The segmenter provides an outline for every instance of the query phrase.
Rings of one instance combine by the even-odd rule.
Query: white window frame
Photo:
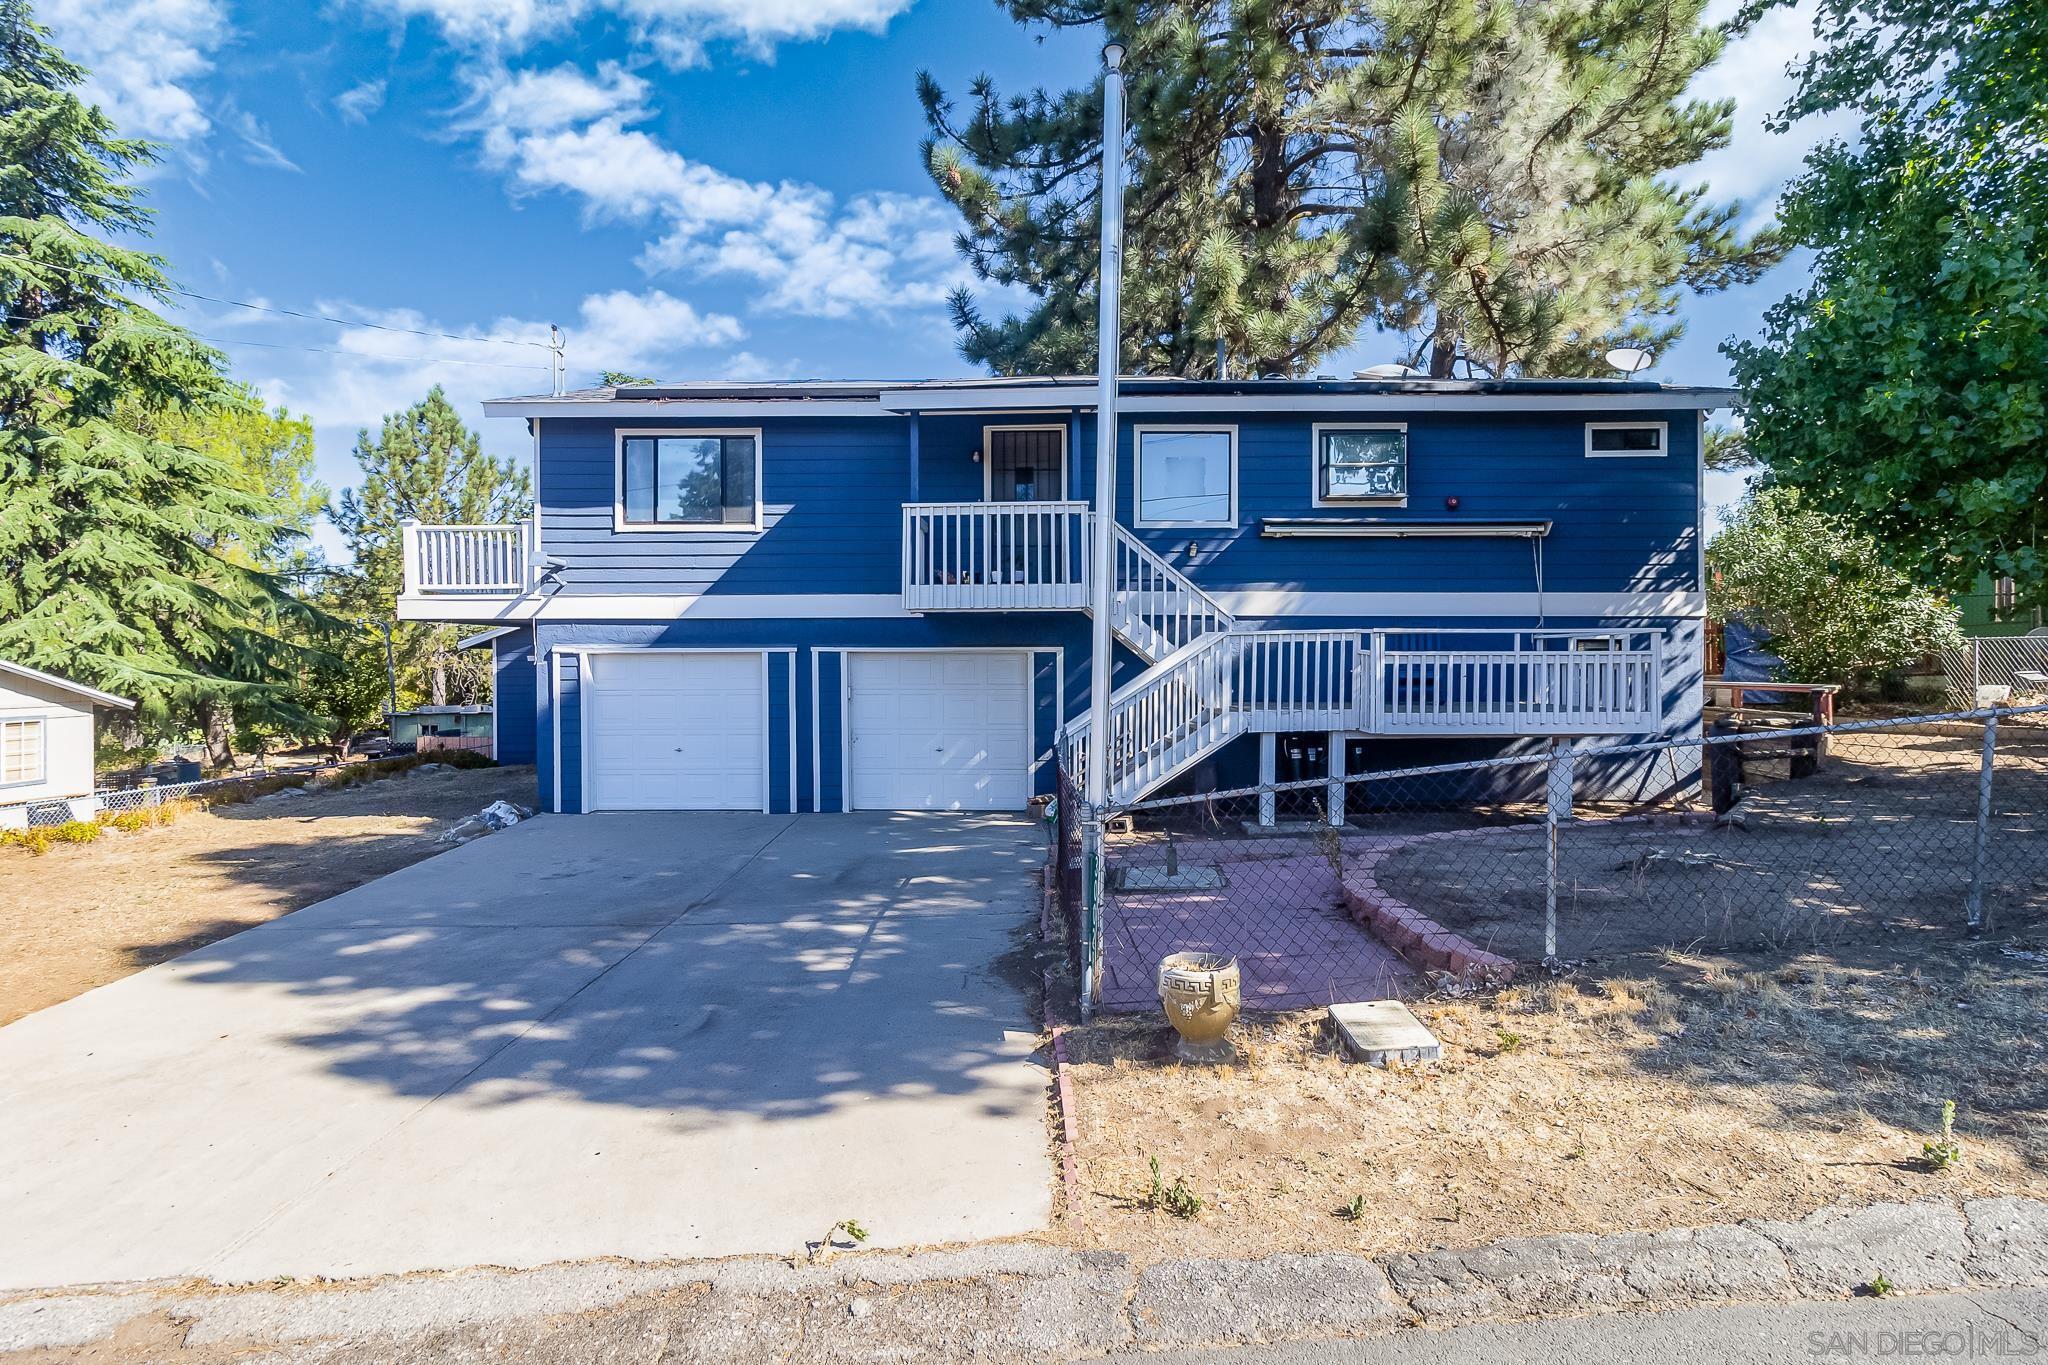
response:
[[[1667,457],[1671,453],[1668,421],[1600,421],[1585,423],[1585,454],[1587,458],[1613,459],[1655,459]],[[1600,430],[1631,430],[1635,429],[1655,429],[1658,433],[1658,449],[1654,451],[1595,451],[1593,444],[1593,432]]]
[[[1235,424],[1215,423],[1171,423],[1133,425],[1132,461],[1133,475],[1132,524],[1137,529],[1236,529],[1238,525],[1238,496],[1239,455],[1238,428]],[[1180,519],[1167,520],[1147,519],[1142,516],[1144,501],[1142,489],[1143,436],[1150,432],[1183,434],[1204,433],[1219,433],[1227,436],[1229,453],[1228,496],[1229,511],[1226,519],[1212,521]]]
[[[993,435],[1002,432],[1051,431],[1059,433],[1060,453],[1058,484],[1055,497],[1041,501],[1067,501],[1069,485],[1069,427],[1062,423],[999,423],[984,425],[982,431],[981,462],[983,469],[983,501],[994,502],[992,494],[993,462],[992,455]]]
[[[763,530],[764,510],[762,496],[765,460],[765,445],[762,428],[620,428],[615,431],[613,529],[619,533],[757,533]],[[756,449],[753,506],[753,519],[747,523],[723,522],[635,522],[627,519],[624,503],[624,447],[627,439],[672,438],[751,437]]]
[[[1403,435],[1403,487],[1408,488],[1412,451],[1407,436],[1409,424],[1405,422],[1333,422],[1311,424],[1311,505],[1317,508],[1370,507],[1406,507],[1409,494],[1344,497],[1328,497],[1324,495],[1323,434],[1359,431],[1400,431]]]
[[[13,726],[34,726],[37,732],[36,755],[36,770],[32,776],[5,779],[4,766],[0,766],[0,790],[45,784],[48,780],[49,764],[49,728],[47,715],[0,716],[0,765],[4,765],[5,731]]]

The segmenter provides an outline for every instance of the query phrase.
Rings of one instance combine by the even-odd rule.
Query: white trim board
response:
[[[1138,530],[1235,530],[1239,521],[1239,431],[1235,424],[1218,423],[1138,423],[1131,427],[1131,458],[1132,474],[1131,527]],[[1143,516],[1143,439],[1149,434],[1170,435],[1223,434],[1228,442],[1228,474],[1227,478],[1228,516],[1222,520],[1201,520],[1172,518],[1148,519]]]

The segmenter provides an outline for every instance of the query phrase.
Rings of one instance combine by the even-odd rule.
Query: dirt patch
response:
[[[189,813],[170,825],[128,833],[110,829],[90,846],[58,846],[40,857],[0,848],[0,1025],[446,850],[434,837],[456,820],[499,798],[531,805],[535,787],[532,767],[511,767],[400,775],[346,790],[273,798]]]
[[[1668,945],[1793,949],[1871,936],[1955,930],[1964,923],[1976,854],[1979,743],[1954,737],[1865,733],[1839,737],[1815,775],[1793,781],[1783,763],[1751,763],[1741,828],[1698,823],[1673,827],[1581,818],[1559,828],[1558,955],[1577,960]],[[1388,892],[1493,953],[1526,961],[1544,957],[1546,847],[1540,825],[1412,845],[1383,858],[1373,875]],[[2048,908],[2048,767],[2040,748],[2012,745],[1996,768],[1984,866],[1984,899],[1995,918],[2012,925],[2036,922]]]
[[[1421,1002],[1417,1011],[1445,1043],[1442,1062],[1387,1072],[1342,1060],[1318,1012],[1263,1017],[1243,1025],[1240,1066],[1189,1068],[1170,1062],[1158,1017],[1108,1018],[1068,1033],[1077,1106],[1079,1199],[1057,1230],[1070,1243],[1147,1255],[1236,1255],[1340,1249],[1378,1254],[1560,1231],[1604,1232],[1800,1216],[1832,1203],[2003,1193],[2048,1196],[2048,1059],[2040,1036],[2048,999],[2048,952],[1982,943],[1934,950],[1912,969],[1854,950],[1760,961],[1674,953],[1626,964],[1619,974],[1514,988],[1492,997]],[[1938,1173],[1920,1159],[1946,1097],[1957,1101],[1961,1162]],[[1191,1219],[1152,1206],[1150,1159],[1155,1156],[1168,1191],[1177,1178],[1202,1204]]]

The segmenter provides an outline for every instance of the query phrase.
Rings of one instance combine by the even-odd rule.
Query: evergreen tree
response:
[[[2020,607],[2048,605],[2048,133],[2048,8],[2037,3],[1958,7],[1941,0],[1820,0],[1819,27],[1829,40],[1810,62],[1785,119],[1845,108],[1864,115],[1857,140],[1819,147],[1785,196],[1781,215],[1789,234],[1815,252],[1811,284],[1767,311],[1760,339],[1727,348],[1745,397],[1745,437],[1775,481],[1799,489],[1806,505],[1851,520],[1878,539],[1889,561],[1924,584],[1966,593],[1982,575],[2013,578]]]
[[[361,430],[353,452],[364,477],[360,488],[346,490],[332,517],[351,549],[360,579],[355,605],[365,614],[387,617],[403,576],[400,523],[411,518],[427,524],[506,524],[532,514],[531,476],[510,460],[498,460],[483,453],[479,437],[467,428],[438,385],[419,404],[385,418],[377,439]],[[482,701],[488,694],[488,658],[466,658],[453,647],[462,632],[453,627],[410,623],[399,630],[401,690],[434,704]]]
[[[1561,0],[1541,5],[1492,0],[998,0],[1019,23],[1102,26],[1125,46],[1130,98],[1124,316],[1126,363],[1141,372],[1212,375],[1220,338],[1235,372],[1303,374],[1373,323],[1400,331],[1436,375],[1461,365],[1494,374],[1600,372],[1599,356],[1614,343],[1666,344],[1681,285],[1705,291],[1752,278],[1776,258],[1775,242],[1730,231],[1738,210],[1662,178],[1727,142],[1730,105],[1684,100],[1686,84],[1721,52],[1723,34],[1699,21],[1704,0]],[[953,302],[963,355],[1002,373],[1092,369],[1101,87],[1004,100],[986,77],[974,82],[964,118],[929,74],[920,74],[929,172],[966,221],[958,245],[981,278],[1038,296],[1028,314],[989,321],[965,290]]]
[[[50,43],[25,0],[0,0],[0,417],[0,655],[137,697],[149,722],[201,718],[220,759],[225,751],[230,707],[282,721],[299,715],[281,685],[306,652],[291,636],[317,629],[324,619],[260,566],[273,561],[293,531],[265,494],[248,488],[229,465],[174,434],[175,416],[235,404],[217,354],[136,299],[163,296],[168,282],[161,259],[106,239],[111,234],[141,232],[149,221],[128,176],[155,156],[148,143],[119,137],[102,112],[73,93],[85,74]]]

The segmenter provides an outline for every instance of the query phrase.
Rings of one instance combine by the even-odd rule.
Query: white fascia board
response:
[[[1442,411],[1562,411],[1713,410],[1734,405],[1736,391],[1695,389],[1664,392],[1553,394],[1434,394],[1155,395],[1124,396],[1119,409],[1132,414],[1227,412],[1320,412],[1345,413]]]
[[[601,417],[605,418],[636,417],[668,422],[726,418],[803,417],[852,417],[895,418],[902,414],[870,402],[787,400],[729,400],[643,399],[600,402],[560,402],[541,400],[487,400],[483,405],[486,417]]]
[[[40,670],[0,659],[0,676],[12,676],[86,699],[94,704],[125,710],[133,710],[138,705],[134,700],[122,697]]]
[[[983,388],[905,389],[884,390],[880,395],[880,407],[895,413],[955,411],[1026,412],[1053,409],[1094,408],[1095,391],[1094,385],[1049,385],[1042,387],[998,386]]]

